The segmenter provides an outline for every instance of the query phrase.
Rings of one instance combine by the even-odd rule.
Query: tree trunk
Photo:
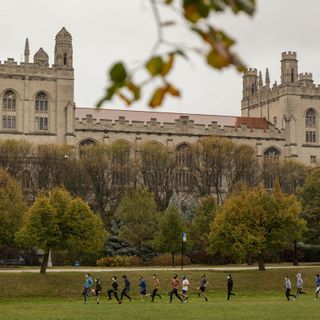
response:
[[[294,249],[293,264],[294,266],[298,266],[299,265],[298,258],[297,246],[297,242],[295,239],[294,244]]]
[[[40,273],[44,273],[42,274],[46,273],[47,265],[48,265],[49,253],[50,249],[46,249],[44,254],[41,266]]]
[[[174,252],[170,253],[172,254],[172,267],[175,267],[175,256]]]
[[[247,260],[247,264],[250,266],[253,264],[252,257],[253,256],[249,255]]]
[[[259,269],[261,271],[265,271],[264,256],[262,253],[258,255]]]

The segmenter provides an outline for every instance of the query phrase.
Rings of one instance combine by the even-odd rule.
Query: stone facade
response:
[[[298,75],[298,66],[296,52],[286,52],[282,54],[281,67],[281,84],[271,86],[268,69],[263,82],[261,71],[258,75],[257,69],[248,69],[243,76],[243,98],[241,104],[242,117],[152,112],[117,110],[97,110],[93,108],[76,108],[74,101],[74,79],[72,37],[64,27],[55,37],[54,65],[50,66],[48,54],[41,48],[34,54],[33,63],[29,61],[30,57],[29,40],[25,40],[24,61],[19,64],[10,58],[0,64],[0,114],[1,120],[0,139],[23,139],[35,144],[52,143],[72,145],[76,148],[86,143],[111,143],[120,139],[129,141],[136,148],[144,141],[153,140],[168,146],[177,147],[182,144],[190,144],[203,137],[217,135],[229,138],[240,143],[248,144],[256,150],[257,156],[261,157],[269,153],[281,157],[295,157],[306,163],[316,161],[320,149],[319,138],[320,88],[313,83],[312,74],[306,73]]]
[[[285,157],[295,157],[307,164],[316,162],[320,156],[320,142],[319,137],[320,121],[320,86],[315,84],[311,73],[298,73],[298,66],[297,53],[288,51],[282,53],[281,66],[281,83],[271,85],[268,68],[265,74],[265,81],[263,81],[262,72],[257,73],[257,69],[248,69],[243,76],[243,98],[241,104],[241,112],[242,116],[253,117],[264,117],[277,128],[280,130],[285,137],[286,142],[283,149],[278,150]]]
[[[1,102],[0,115],[1,119],[0,134],[1,139],[24,139],[36,144],[49,143],[70,143],[74,134],[74,77],[72,47],[72,38],[69,32],[63,27],[56,36],[54,64],[50,67],[48,54],[41,47],[35,54],[32,62],[29,61],[30,55],[29,42],[27,38],[24,53],[24,61],[19,64],[10,58],[0,64],[0,92]]]

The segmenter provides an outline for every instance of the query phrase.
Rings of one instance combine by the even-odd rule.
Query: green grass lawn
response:
[[[4,273],[0,274],[0,319],[7,320],[21,319],[26,320],[33,319],[60,320],[105,319],[151,320],[158,319],[168,320],[209,319],[256,319],[260,320],[267,319],[277,320],[282,319],[319,319],[320,300],[314,302],[314,275],[320,271],[318,267],[295,270],[270,270],[263,272],[253,270],[232,272],[234,280],[234,290],[238,295],[230,301],[226,301],[226,280],[227,272],[217,271],[210,271],[206,272],[209,281],[208,292],[209,299],[208,303],[197,297],[196,290],[201,272],[197,271],[188,271],[187,275],[191,284],[190,300],[188,304],[180,304],[175,299],[173,304],[169,304],[168,292],[170,288],[170,279],[173,271],[162,271],[158,273],[161,283],[161,292],[164,298],[152,304],[148,298],[143,303],[139,299],[137,281],[142,272],[130,271],[125,272],[132,283],[131,293],[133,297],[133,303],[125,302],[120,306],[113,300],[108,302],[105,293],[110,286],[109,282],[112,274],[105,272],[93,274],[99,276],[103,283],[103,294],[100,305],[96,305],[93,297],[89,298],[88,304],[84,305],[81,294],[85,274],[73,273],[50,273],[45,275],[29,273],[15,274]],[[305,284],[304,288],[308,293],[299,297],[296,301],[286,301],[283,286],[283,279],[286,274],[291,278],[294,287],[296,272],[301,272],[304,278]],[[150,284],[153,271],[145,271],[143,275]],[[122,287],[121,276],[124,272],[118,273],[119,282]],[[180,278],[183,273],[179,272]]]
[[[20,319],[27,320],[36,319],[55,320],[60,319],[67,320],[102,319],[106,320],[110,319],[117,320],[129,319],[142,320],[154,320],[159,319],[163,320],[212,319],[221,319],[225,320],[232,319],[257,319],[261,320],[268,319],[276,320],[285,319],[293,320],[310,319],[319,319],[319,315],[320,301],[314,301],[312,295],[307,295],[295,301],[287,302],[284,297],[276,294],[264,296],[262,295],[252,298],[238,296],[228,302],[220,295],[215,295],[211,294],[207,303],[196,297],[191,297],[189,304],[181,304],[176,301],[169,305],[167,297],[153,304],[149,301],[142,302],[137,299],[130,303],[125,301],[122,305],[118,305],[114,301],[108,302],[106,298],[102,299],[100,305],[96,305],[92,297],[85,306],[80,299],[29,299],[5,300],[0,302],[0,319],[16,320]]]

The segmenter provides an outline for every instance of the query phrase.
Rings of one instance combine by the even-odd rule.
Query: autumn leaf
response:
[[[149,103],[149,106],[153,108],[157,107],[161,105],[166,93],[166,88],[165,88],[159,87],[161,88],[156,89]]]
[[[161,57],[159,56],[154,56],[156,57],[152,57],[148,62],[147,61],[146,68],[152,76],[155,76],[161,73],[162,69],[163,69],[164,63]]]

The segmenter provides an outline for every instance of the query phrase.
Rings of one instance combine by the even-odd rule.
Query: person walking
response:
[[[205,293],[206,288],[209,282],[208,282],[205,274],[204,274],[202,275],[201,275],[199,283],[198,294],[199,298],[202,295],[207,303],[208,299]]]
[[[160,284],[160,282],[156,274],[154,274],[152,278],[153,278],[153,289],[151,295],[152,300],[150,301],[154,302],[154,300],[155,296],[159,297],[161,300],[161,295],[158,293]]]
[[[83,291],[84,303],[85,304],[87,303],[87,299],[89,294],[91,290],[91,288],[93,284],[92,277],[91,279],[90,273],[88,273],[84,276],[86,277]]]
[[[302,291],[304,281],[303,283],[303,281],[301,273],[299,273],[295,276],[297,277],[296,285],[297,289],[296,293],[296,297],[297,299],[300,294],[306,294],[306,292]]]
[[[121,295],[119,303],[120,304],[122,303],[123,299],[124,296],[128,298],[130,303],[132,300],[130,296],[127,294],[129,293],[131,284],[126,275],[123,275],[122,277],[124,280],[124,287],[121,293]]]
[[[117,277],[115,276],[113,276],[111,282],[111,287],[107,292],[107,293],[109,299],[107,300],[112,300],[112,295],[114,295],[114,296],[119,303],[120,300],[118,296],[118,286]]]
[[[182,304],[183,302],[183,301],[178,292],[180,281],[179,282],[177,274],[174,274],[172,279],[171,281],[172,291],[170,293],[170,303],[172,303],[173,295],[174,295],[179,299]]]
[[[100,279],[101,278],[96,277],[95,280],[95,287],[94,291],[95,293],[96,303],[99,304],[100,302],[100,298],[102,290],[102,285]]]
[[[293,297],[294,299],[296,298],[295,295],[290,294],[291,288],[292,290],[291,282],[288,276],[285,277],[285,282],[284,286],[286,290],[285,292],[285,296],[286,296],[288,301],[290,301],[290,297]]]
[[[318,297],[320,290],[320,275],[318,274],[317,273],[315,283],[316,285],[315,296],[316,294],[315,299],[316,300],[318,299]]]
[[[146,280],[142,277],[139,278],[139,279],[140,295],[142,303],[144,300],[145,295],[146,297],[147,291],[147,285]]]
[[[188,297],[189,285],[190,285],[188,280],[186,276],[184,275],[182,279],[182,294],[184,303],[186,303],[188,299]]]
[[[236,294],[232,292],[233,288],[233,280],[231,275],[230,273],[227,277],[227,300],[229,300],[231,295],[235,296]]]

